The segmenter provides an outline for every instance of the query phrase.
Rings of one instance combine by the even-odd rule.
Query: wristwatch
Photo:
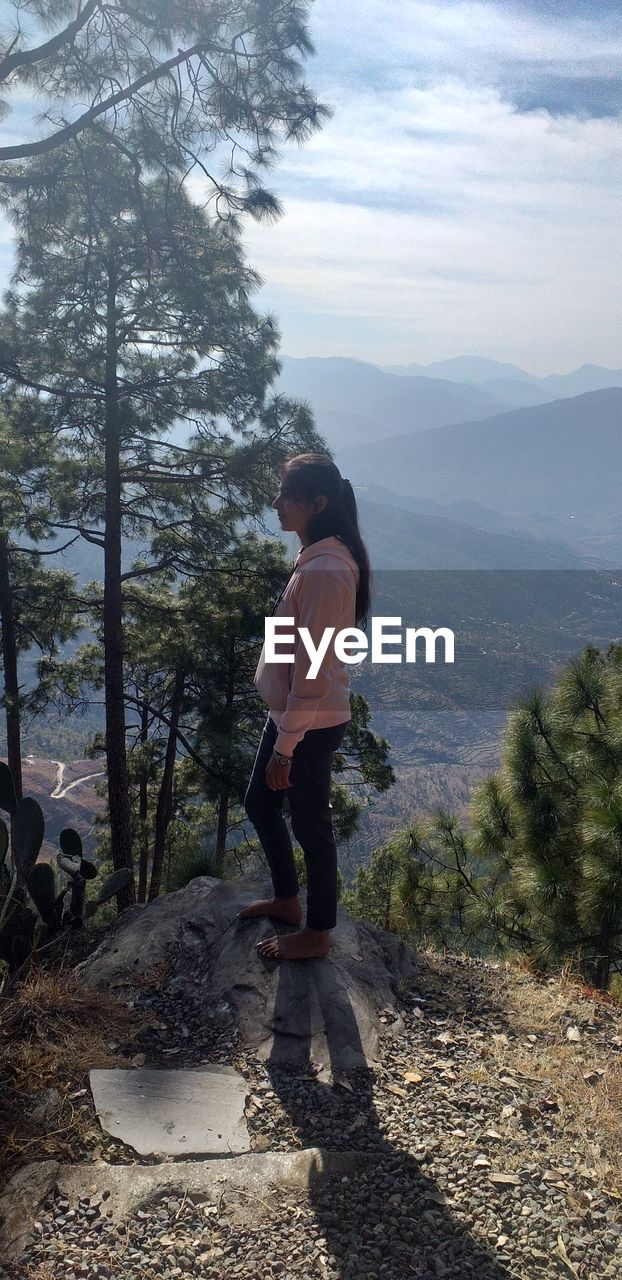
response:
[[[275,750],[272,752],[280,765],[287,765],[292,763],[292,757]]]

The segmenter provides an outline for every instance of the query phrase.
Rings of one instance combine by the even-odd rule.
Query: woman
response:
[[[309,658],[297,630],[307,626],[316,648],[327,626],[337,632],[366,624],[370,597],[370,566],[359,529],[356,502],[351,484],[325,454],[301,454],[289,460],[282,469],[280,489],[272,505],[277,511],[283,531],[297,533],[302,544],[291,576],[275,607],[275,615],[293,618],[295,624],[282,630],[294,634],[294,664],[266,663],[263,650],[254,681],[269,710],[245,799],[246,813],[256,829],[271,872],[275,897],[251,903],[239,913],[241,919],[267,915],[300,927],[294,932],[271,937],[257,945],[261,955],[276,959],[302,959],[326,956],[330,947],[330,930],[335,927],[337,902],[337,856],[330,811],[330,786],[332,758],[342,741],[349,718],[349,667],[337,659],[331,642],[315,679],[308,678]],[[293,834],[303,850],[307,872],[307,918],[304,927],[292,843],[283,813],[283,796],[287,789]]]

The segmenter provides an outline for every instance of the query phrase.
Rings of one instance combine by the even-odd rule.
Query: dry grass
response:
[[[609,996],[585,987],[570,969],[550,981],[539,981],[515,968],[504,972],[505,1009],[512,1035],[509,1040],[502,1036],[488,1040],[480,1071],[476,1072],[480,1079],[495,1078],[503,1072],[545,1087],[551,1099],[548,1117],[555,1126],[555,1149],[561,1153],[579,1153],[584,1166],[593,1172],[594,1185],[618,1198],[622,1198],[622,1059],[613,1048],[613,1037],[622,1035],[622,1006]],[[580,1041],[568,1041],[566,1031],[575,1024],[579,1029]],[[533,1120],[542,1123],[541,1115]]]
[[[91,1069],[128,1065],[127,1051],[131,1052],[131,1044],[147,1021],[103,991],[85,987],[72,973],[35,969],[11,997],[0,999],[0,1094],[4,1098],[0,1121],[1,1172],[10,1173],[22,1162],[45,1158],[80,1159],[101,1140],[88,1087],[88,1074]]]
[[[622,1056],[619,1051],[619,1039],[622,1035],[622,1005],[615,997],[585,986],[575,968],[569,964],[553,979],[537,977],[526,961],[470,966],[456,972],[455,959],[469,960],[426,948],[418,954],[427,969],[426,985],[441,992],[452,991],[447,1004],[459,1008],[461,990],[480,991],[486,1003],[492,1002],[498,1011],[497,1032],[490,1028],[478,1045],[479,1062],[465,1069],[468,1079],[497,1088],[502,1074],[516,1078],[534,1098],[534,1107],[528,1107],[525,1122],[533,1127],[535,1152],[541,1144],[541,1158],[555,1164],[555,1158],[568,1157],[573,1165],[582,1167],[591,1185],[619,1202],[622,1198]],[[579,1029],[579,1041],[567,1040],[567,1029],[573,1025]],[[518,1120],[518,1114],[507,1120],[507,1137]],[[486,1032],[485,1014],[480,1028]]]

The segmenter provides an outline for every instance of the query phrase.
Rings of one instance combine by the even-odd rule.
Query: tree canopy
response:
[[[302,61],[313,51],[307,28],[308,0],[84,0],[12,0],[6,4],[0,46],[0,88],[3,114],[20,140],[0,148],[1,179],[8,187],[52,178],[57,150],[104,127],[130,155],[135,166],[159,167],[184,175],[196,168],[206,180],[212,196],[229,208],[259,215],[278,211],[278,201],[262,187],[258,174],[273,166],[281,141],[303,142],[328,114],[304,82]],[[33,175],[27,161],[44,156],[47,163]]]
[[[551,690],[536,690],[520,699],[509,716],[504,737],[502,769],[478,787],[466,827],[453,815],[439,811],[430,822],[405,829],[374,853],[368,866],[360,869],[349,903],[363,917],[410,937],[474,952],[524,955],[543,973],[570,960],[585,979],[605,989],[622,964],[622,647],[614,643],[605,654],[591,646],[562,670]]]

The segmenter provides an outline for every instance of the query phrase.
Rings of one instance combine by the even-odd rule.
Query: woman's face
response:
[[[326,505],[327,499],[321,495],[313,501],[288,496],[282,482],[272,504],[273,508],[277,511],[282,529],[286,532],[294,532],[303,538],[314,515]]]

